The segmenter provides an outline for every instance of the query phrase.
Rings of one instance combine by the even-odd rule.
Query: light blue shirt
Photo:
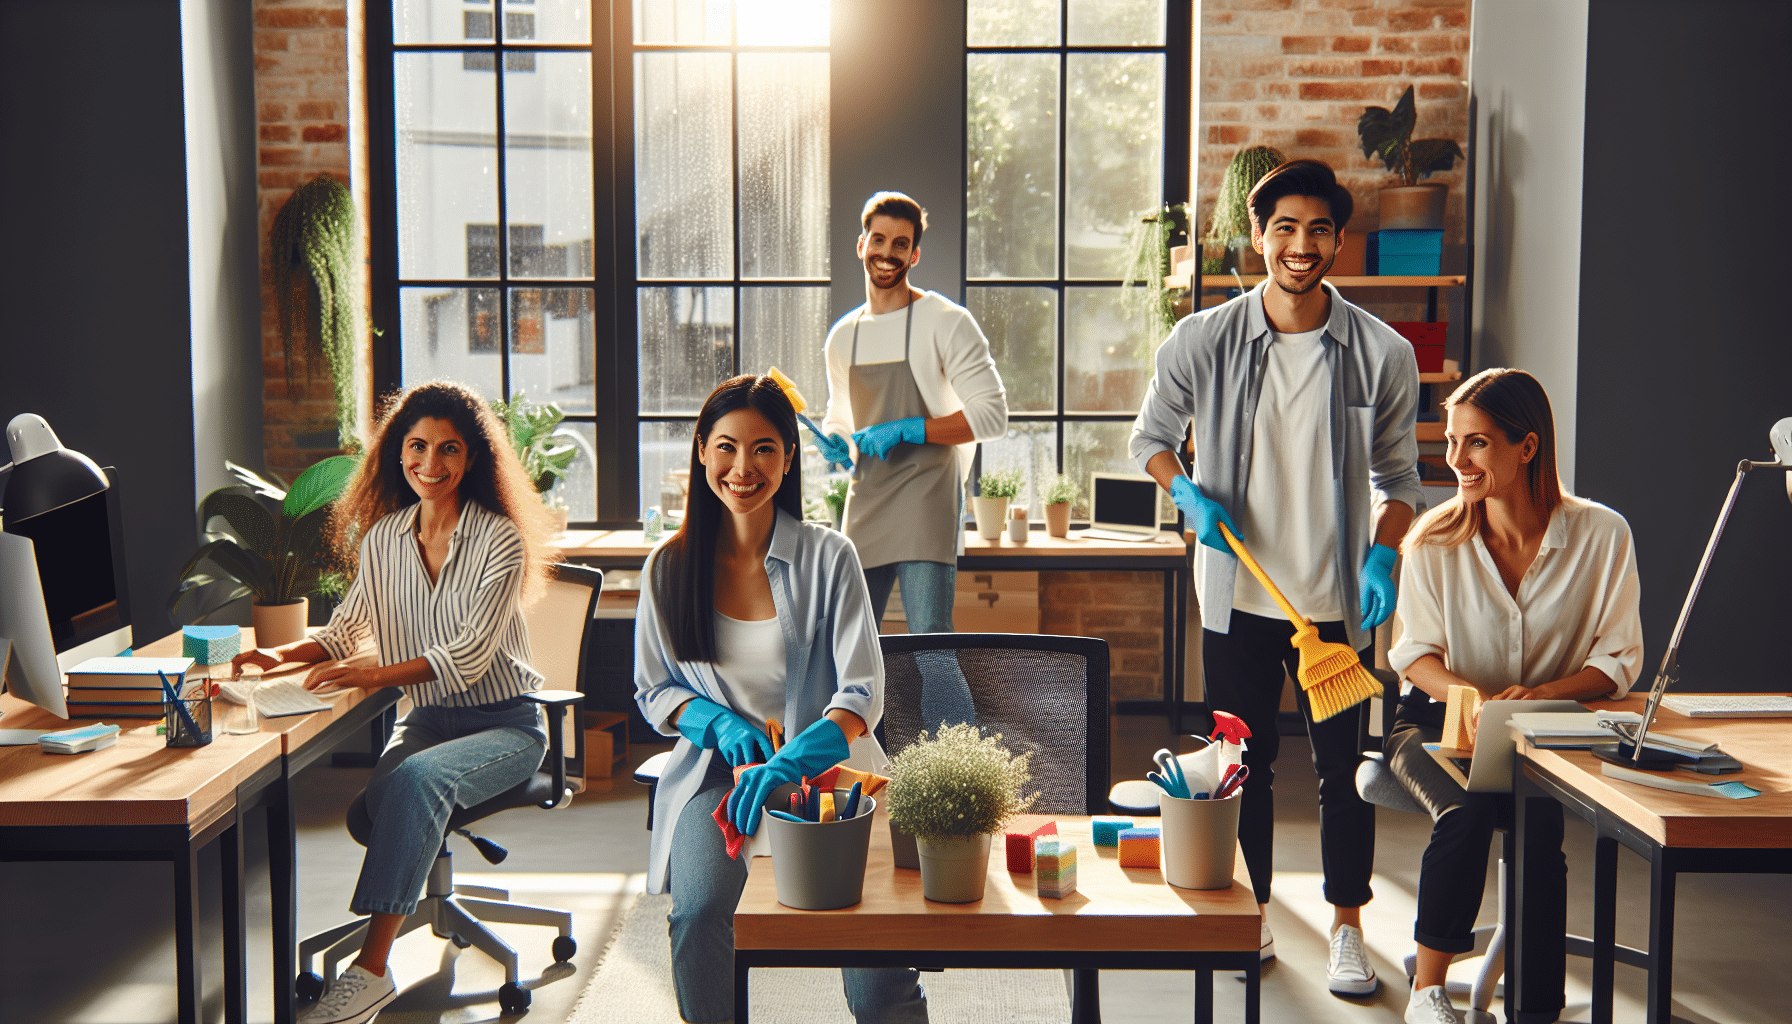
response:
[[[1413,347],[1387,324],[1344,300],[1331,284],[1321,282],[1332,301],[1322,340],[1329,374],[1333,504],[1341,546],[1337,559],[1339,595],[1351,647],[1361,650],[1370,641],[1353,612],[1358,606],[1357,577],[1370,548],[1373,508],[1383,501],[1398,500],[1418,511],[1422,498],[1415,431],[1419,381]],[[1155,373],[1130,437],[1129,452],[1142,468],[1160,451],[1180,451],[1186,429],[1193,427],[1194,480],[1204,493],[1236,516],[1248,500],[1254,421],[1272,336],[1262,301],[1268,281],[1237,299],[1180,320],[1157,353]],[[1204,629],[1228,633],[1238,561],[1234,556],[1197,544],[1195,580]]]
[[[853,745],[854,761],[867,768],[882,768],[881,751],[868,736],[881,719],[884,670],[875,621],[856,549],[842,533],[815,524],[800,522],[779,510],[765,565],[785,645],[783,721],[788,736],[794,736],[837,707],[863,718],[869,732]],[[672,834],[680,813],[697,791],[716,752],[694,746],[669,720],[675,709],[699,695],[736,710],[747,706],[728,681],[718,676],[715,664],[678,661],[653,588],[655,563],[664,546],[651,553],[644,567],[636,623],[635,665],[636,701],[648,723],[665,735],[679,738],[656,790],[647,884],[649,894],[664,891]]]

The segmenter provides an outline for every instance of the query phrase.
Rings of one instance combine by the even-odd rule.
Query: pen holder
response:
[[[848,907],[861,901],[875,799],[861,795],[856,815],[851,819],[822,822],[792,822],[766,814],[760,822],[770,838],[778,900],[782,905],[801,910],[828,910]],[[849,790],[834,790],[835,806],[843,807],[849,795]]]
[[[1029,521],[1027,517],[1028,510],[1024,507],[1016,506],[1011,510],[1012,514],[1007,524],[1008,536],[1009,541],[1016,544],[1025,544],[1028,540]]]
[[[164,717],[165,745],[170,748],[197,747],[209,744],[212,740],[212,703],[209,695],[164,702]],[[180,712],[184,707],[185,715]]]
[[[1160,796],[1161,832],[1161,860],[1164,878],[1170,885],[1187,889],[1223,889],[1233,884],[1239,810],[1242,798],[1241,791],[1223,800],[1178,798],[1165,793]]]

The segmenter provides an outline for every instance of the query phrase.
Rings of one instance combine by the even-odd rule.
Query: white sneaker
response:
[[[356,965],[350,965],[325,991],[315,1005],[298,1018],[298,1024],[364,1024],[397,995],[389,968],[385,976],[377,976]]]
[[[1344,995],[1365,995],[1374,992],[1379,982],[1369,962],[1362,943],[1362,933],[1356,927],[1346,924],[1336,930],[1331,939],[1328,957],[1328,986],[1331,992]]]
[[[1260,962],[1267,962],[1275,957],[1273,936],[1266,919],[1262,919],[1260,930]]]
[[[1460,1019],[1443,986],[1431,986],[1412,989],[1404,1017],[1405,1024],[1462,1024]]]

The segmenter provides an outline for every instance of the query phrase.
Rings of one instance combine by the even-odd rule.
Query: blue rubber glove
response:
[[[920,417],[910,417],[869,426],[853,433],[853,441],[862,454],[868,454],[878,458],[886,458],[898,443],[925,444],[925,420]]]
[[[766,763],[746,769],[740,776],[728,802],[728,818],[743,835],[752,836],[761,822],[763,806],[777,787],[786,783],[799,784],[803,778],[816,776],[847,758],[850,752],[844,733],[836,723],[824,716],[787,742]]]
[[[698,696],[685,704],[676,724],[677,729],[697,747],[717,749],[731,766],[760,763],[773,756],[769,738],[736,713],[713,701]]]
[[[1370,548],[1364,565],[1358,577],[1360,611],[1363,617],[1361,628],[1367,631],[1376,628],[1388,619],[1396,608],[1396,587],[1391,575],[1397,555],[1395,550],[1377,542]]]
[[[824,435],[815,431],[814,436],[816,448],[825,460],[831,463],[851,467],[850,449],[846,440],[836,435]]]
[[[1179,475],[1172,481],[1171,494],[1174,503],[1184,514],[1195,533],[1199,542],[1220,552],[1232,553],[1217,525],[1223,523],[1242,541],[1242,535],[1223,506],[1208,497],[1189,478]]]

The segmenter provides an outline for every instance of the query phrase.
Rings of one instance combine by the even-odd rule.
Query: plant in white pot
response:
[[[997,540],[1006,528],[1009,502],[1019,494],[1023,484],[1023,478],[1019,470],[999,470],[982,474],[979,480],[981,493],[972,499],[974,515],[979,533],[984,539]]]
[[[886,791],[891,826],[914,836],[920,857],[923,893],[926,899],[954,904],[982,899],[992,839],[1012,817],[1030,809],[1040,794],[1020,795],[1029,780],[1030,753],[1012,755],[1002,743],[1000,734],[984,735],[977,726],[964,723],[942,727],[935,737],[925,731],[892,759]]]
[[[1071,506],[1079,494],[1079,490],[1067,475],[1059,474],[1046,488],[1044,494],[1044,512],[1048,534],[1053,537],[1067,537]]]
[[[1357,124],[1364,157],[1379,158],[1387,169],[1398,176],[1401,184],[1380,190],[1380,228],[1384,230],[1442,230],[1448,185],[1441,183],[1419,184],[1431,174],[1452,169],[1455,160],[1465,155],[1456,141],[1439,138],[1412,140],[1416,124],[1415,92],[1410,84],[1392,110],[1378,107],[1366,107]]]

